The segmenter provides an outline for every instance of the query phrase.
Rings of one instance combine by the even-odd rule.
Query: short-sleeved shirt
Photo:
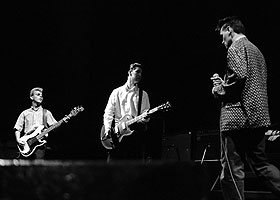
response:
[[[39,108],[35,110],[33,107],[27,109],[22,112],[21,113],[18,118],[15,124],[14,129],[18,130],[20,132],[24,132],[24,134],[28,133],[34,127],[38,125],[44,125],[43,118],[43,110],[44,110],[41,105]],[[46,121],[47,125],[50,126],[56,123],[58,123],[57,122],[50,111],[48,110],[47,109],[45,113]]]

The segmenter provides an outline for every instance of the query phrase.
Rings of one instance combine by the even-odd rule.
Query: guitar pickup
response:
[[[121,124],[123,130],[127,129],[126,128],[126,124],[124,123]]]

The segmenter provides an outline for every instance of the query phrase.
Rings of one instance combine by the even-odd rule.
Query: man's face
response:
[[[142,69],[139,67],[137,67],[131,71],[131,77],[134,82],[135,83],[139,83],[141,79],[142,75]]]
[[[229,48],[232,43],[232,39],[230,35],[230,32],[228,28],[224,28],[226,29],[222,29],[220,30],[220,34],[222,37],[222,45],[223,43],[225,47],[228,48]]]
[[[38,103],[42,103],[43,99],[43,95],[41,91],[36,91],[38,90],[34,91],[32,96],[31,97],[32,100]]]

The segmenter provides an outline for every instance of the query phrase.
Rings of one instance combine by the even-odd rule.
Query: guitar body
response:
[[[17,144],[17,146],[20,152],[24,157],[28,157],[29,156],[34,152],[36,148],[45,144],[47,142],[44,140],[39,140],[35,137],[37,136],[41,133],[44,128],[44,126],[43,125],[39,125],[34,131],[27,135],[22,136],[21,139],[22,140],[24,141],[24,144]]]
[[[111,149],[116,148],[116,147],[121,141],[124,136],[127,136],[132,134],[133,132],[134,131],[130,130],[126,123],[128,121],[133,118],[129,114],[125,114],[127,115],[123,116],[116,126],[114,127],[114,131],[115,132],[111,133],[111,137],[104,140],[101,140],[102,145],[107,149]],[[103,124],[101,131],[101,135],[100,133],[101,138],[103,138],[105,133],[105,129]]]
[[[120,143],[122,139],[125,136],[131,135],[133,132],[129,127],[126,122],[132,119],[133,119],[131,115],[127,114],[126,115],[122,117],[120,121],[118,123],[116,127],[116,130],[115,130],[118,136],[119,140]]]
[[[113,133],[110,138],[107,138],[103,140],[101,140],[101,142],[104,148],[105,146],[105,148],[110,150],[116,148],[117,143],[118,145],[118,140],[115,134]],[[100,134],[101,138],[103,138],[105,133],[105,129],[103,124]],[[114,141],[116,142],[113,142]]]

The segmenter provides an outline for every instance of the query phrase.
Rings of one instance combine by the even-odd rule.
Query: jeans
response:
[[[224,200],[239,200],[244,199],[244,185],[245,173],[244,168],[246,161],[251,169],[257,176],[276,196],[280,197],[280,172],[278,168],[268,162],[265,152],[266,139],[264,134],[266,130],[262,128],[256,129],[248,129],[224,132],[221,133],[221,158],[222,170],[220,178],[221,187],[223,192]]]

